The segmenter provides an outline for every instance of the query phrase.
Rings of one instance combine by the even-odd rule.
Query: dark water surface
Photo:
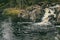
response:
[[[50,31],[46,31],[50,29],[44,29],[44,26],[41,30],[40,28],[42,27],[38,26],[33,26],[29,24],[28,25],[24,24],[20,24],[14,23],[14,25],[11,21],[9,22],[4,21],[0,23],[1,27],[0,25],[1,29],[0,27],[0,39],[3,40],[59,40],[58,36],[57,38],[57,34],[56,30],[52,30],[52,28]],[[53,29],[55,29],[54,26]],[[59,37],[60,37],[60,36],[59,35]]]

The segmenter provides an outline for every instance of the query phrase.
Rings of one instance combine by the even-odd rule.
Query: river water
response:
[[[17,22],[19,21],[15,22],[14,22],[10,19],[13,17],[8,17],[8,18],[0,21],[0,40],[60,40],[60,34],[59,36],[60,31],[59,33],[60,30],[58,28],[60,27],[55,27],[57,26],[53,24],[55,23],[52,23],[49,21],[52,16],[51,16],[52,14],[54,18],[56,15],[54,14],[54,10],[49,9],[51,8],[47,8],[43,11],[45,11],[45,13],[43,17],[41,22],[36,23],[32,22],[33,23],[28,22],[24,22],[23,23],[21,22]],[[50,12],[50,13],[49,14],[49,12]],[[32,18],[33,20],[33,17]],[[17,19],[16,18],[16,20],[17,20]]]
[[[59,37],[60,39],[59,33],[58,35],[59,30],[56,30],[55,25],[54,27],[50,26],[46,27],[46,26],[43,27],[42,25],[42,27],[38,25],[34,25],[35,24],[37,23],[28,23],[30,22],[24,23],[20,22],[14,23],[11,21],[11,18],[7,18],[9,19],[5,19],[5,20],[0,22],[0,40],[60,40]],[[53,29],[54,29],[54,30],[53,31]],[[32,25],[32,24],[33,24],[33,25]]]

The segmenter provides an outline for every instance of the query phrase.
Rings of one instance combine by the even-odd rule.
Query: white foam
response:
[[[56,16],[54,13],[55,11],[48,8],[45,8],[45,12],[44,17],[43,17],[41,22],[33,24],[36,25],[51,25],[51,22],[49,22],[49,18],[50,20],[49,16],[51,15],[54,15],[55,18]],[[50,10],[50,13],[49,12]]]

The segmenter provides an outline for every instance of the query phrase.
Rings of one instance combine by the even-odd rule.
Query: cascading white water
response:
[[[52,7],[48,7],[51,8],[55,8],[60,7],[59,3],[58,5],[57,3],[56,5]]]
[[[50,8],[45,8],[45,12],[44,17],[43,17],[41,22],[40,23],[36,23],[33,25],[51,25],[51,23],[49,21],[50,18],[48,17],[52,15],[55,17],[57,16],[54,14],[55,10],[51,10]],[[49,12],[50,12],[50,13],[49,14]]]
[[[2,29],[3,28],[2,32],[3,34],[2,33],[3,39],[4,40],[12,40],[13,35],[12,32],[11,23],[12,25],[11,20],[11,18],[9,18],[8,21],[6,20],[3,21],[1,25]]]

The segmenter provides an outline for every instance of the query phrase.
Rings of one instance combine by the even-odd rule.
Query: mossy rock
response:
[[[15,16],[23,16],[21,17],[28,15],[24,9],[12,8],[6,8],[6,10],[5,8],[2,14],[2,15],[14,17]]]
[[[6,10],[5,8],[2,14],[8,16],[14,16],[19,14],[20,12],[20,10],[15,8],[7,8]]]
[[[24,20],[28,19],[28,13],[25,12],[27,11],[23,9],[13,8],[7,8],[6,10],[5,8],[2,14],[3,15],[5,19],[11,17],[12,19],[12,21],[17,21],[15,22],[20,21],[26,21]]]

